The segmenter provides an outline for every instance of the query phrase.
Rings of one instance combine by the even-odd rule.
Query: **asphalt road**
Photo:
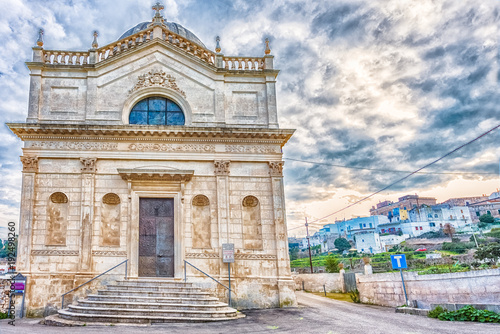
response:
[[[500,324],[485,324],[466,322],[447,322],[420,316],[400,314],[395,313],[393,308],[356,304],[333,300],[301,292],[296,292],[301,307],[293,309],[280,309],[244,311],[247,317],[239,320],[216,323],[186,324],[182,323],[147,326],[125,326],[121,325],[101,327],[51,327],[38,324],[39,319],[17,319],[15,327],[8,325],[5,319],[0,321],[0,334],[41,334],[64,333],[78,334],[85,333],[118,333],[122,334],[151,333],[229,333],[233,334],[250,333],[296,333],[303,334],[307,333],[322,334],[368,334],[387,333],[410,334],[451,333],[500,334]]]

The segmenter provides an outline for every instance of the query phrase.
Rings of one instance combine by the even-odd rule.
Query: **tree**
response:
[[[446,223],[443,228],[443,232],[449,236],[452,242],[453,242],[453,234],[455,233],[455,229],[450,223]]]
[[[351,245],[347,239],[343,238],[337,238],[334,242],[335,247],[338,249],[340,253],[344,252],[345,250],[349,250],[351,247]]]
[[[294,260],[298,259],[299,248],[298,247],[295,247],[291,248],[289,252],[290,254],[290,261],[294,261]]]
[[[498,243],[490,243],[486,245],[480,245],[476,252],[475,251],[474,257],[479,260],[484,260],[492,264],[496,263],[500,257],[500,244]]]
[[[492,215],[488,214],[484,214],[479,217],[479,221],[483,223],[490,224],[494,223],[494,217]]]
[[[339,271],[339,263],[338,259],[331,255],[330,255],[326,257],[325,264],[325,269],[327,273],[338,273]]]

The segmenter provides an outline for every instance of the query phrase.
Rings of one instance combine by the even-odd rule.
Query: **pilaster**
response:
[[[287,235],[283,179],[282,171],[284,162],[280,161],[276,162],[268,162],[271,180],[273,204],[273,215],[275,228],[276,244],[277,268],[278,283],[280,307],[296,307],[297,305],[294,290],[294,282],[291,277]]]
[[[38,170],[38,157],[32,156],[21,156],[21,161],[23,165],[22,188],[22,193],[19,225],[18,236],[18,251],[16,265],[18,272],[30,273],[31,269],[31,263],[30,258],[32,242],[33,214],[34,208],[35,194],[36,174]]]
[[[30,84],[29,97],[28,110],[27,123],[36,123],[38,122],[40,106],[40,101],[42,81],[42,76],[41,69],[36,69],[32,68],[30,75]]]
[[[229,197],[229,175],[230,171],[229,169],[230,161],[214,161],[217,189],[218,220],[219,232],[219,242],[229,242]]]
[[[93,217],[95,182],[96,163],[97,159],[95,158],[81,158],[80,160],[83,166],[82,168],[81,207],[81,252],[80,271],[87,272],[92,270],[92,227]]]

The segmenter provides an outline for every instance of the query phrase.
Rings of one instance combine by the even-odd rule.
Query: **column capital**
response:
[[[83,165],[82,169],[82,173],[95,173],[96,171],[96,164],[97,158],[80,158],[80,161]]]
[[[214,160],[215,170],[215,175],[229,175],[230,171],[229,167],[230,165],[230,161],[216,160],[215,162]]]
[[[283,176],[283,168],[284,162],[282,161],[275,161],[271,162],[268,162],[270,175],[273,176]]]
[[[21,156],[20,159],[23,165],[23,172],[37,172],[38,170],[38,157],[34,156]]]

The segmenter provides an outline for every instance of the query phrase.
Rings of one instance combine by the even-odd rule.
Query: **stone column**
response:
[[[297,303],[295,295],[295,283],[291,277],[287,235],[286,224],[286,218],[284,194],[282,169],[284,164],[281,160],[277,162],[269,162],[273,203],[273,213],[275,229],[276,241],[277,272],[279,295],[279,301],[280,307],[296,307]]]
[[[80,160],[83,165],[82,170],[81,204],[81,246],[80,271],[85,272],[92,271],[92,229],[94,201],[95,176],[96,168],[96,158],[81,158]]]
[[[23,189],[22,193],[20,213],[20,218],[17,232],[19,236],[18,243],[18,251],[16,265],[18,272],[28,273],[31,271],[30,264],[30,257],[32,242],[33,215],[35,196],[35,190],[36,174],[38,170],[38,157],[30,156],[21,156],[21,161],[23,165],[22,188]]]

